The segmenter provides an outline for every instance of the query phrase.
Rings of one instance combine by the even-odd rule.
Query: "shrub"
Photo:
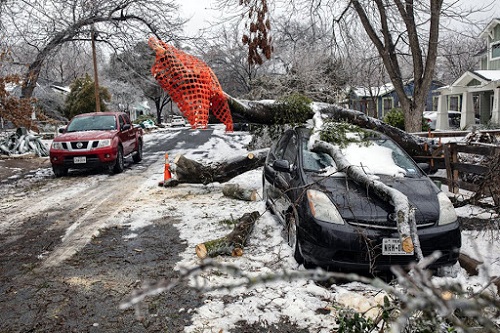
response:
[[[401,108],[393,108],[384,116],[383,121],[388,124],[405,131],[405,127],[404,114]],[[427,131],[429,130],[429,126],[426,120],[422,117],[422,131]]]

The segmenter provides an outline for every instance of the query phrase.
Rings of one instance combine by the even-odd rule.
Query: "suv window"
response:
[[[125,120],[124,120],[122,115],[120,115],[119,118],[120,130],[122,129],[124,124],[126,123]]]

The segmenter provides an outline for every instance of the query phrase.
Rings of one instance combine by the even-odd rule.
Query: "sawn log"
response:
[[[257,189],[243,187],[238,184],[229,183],[224,185],[222,189],[223,195],[232,198],[248,201],[255,201],[259,198],[258,197]]]
[[[208,164],[203,164],[188,158],[183,155],[177,155],[174,160],[174,165],[173,172],[178,183],[197,183],[208,184],[212,182],[225,182],[245,172],[255,169],[264,165],[268,150],[266,149],[250,152],[246,155],[236,157],[226,161]]]
[[[213,240],[198,244],[195,249],[197,256],[202,259],[209,257],[214,257],[221,254],[236,256],[241,256],[243,253],[243,249],[254,227],[255,223],[260,216],[258,210],[251,213],[245,213],[238,221],[231,233],[223,237]]]
[[[471,256],[465,255],[467,254],[460,253],[459,258],[458,260],[461,267],[465,269],[467,273],[471,276],[475,276],[479,274],[479,269],[478,267],[483,264],[483,262],[470,257]],[[497,290],[497,295],[500,296],[500,277],[498,276],[492,276],[494,277],[490,277],[490,282],[496,286]]]

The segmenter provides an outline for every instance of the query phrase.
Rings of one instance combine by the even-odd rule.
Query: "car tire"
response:
[[[61,166],[53,166],[53,171],[56,178],[63,177],[68,175],[68,168]]]
[[[293,255],[295,259],[299,265],[304,264],[304,260],[300,252],[298,237],[297,219],[297,215],[294,209],[289,213],[287,215],[287,234],[288,244],[291,246]]]
[[[142,160],[143,156],[143,145],[141,140],[139,140],[138,143],[137,151],[133,154],[132,158],[134,163],[138,163]]]
[[[123,172],[124,168],[124,163],[123,148],[120,146],[119,145],[118,150],[117,157],[114,164],[113,169],[113,173],[117,174]]]
[[[265,188],[265,177],[263,173],[262,178],[262,198],[267,205],[267,194]]]

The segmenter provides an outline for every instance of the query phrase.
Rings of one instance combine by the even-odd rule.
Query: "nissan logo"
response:
[[[77,148],[80,149],[83,147],[83,143],[82,142],[78,142],[76,145]]]

